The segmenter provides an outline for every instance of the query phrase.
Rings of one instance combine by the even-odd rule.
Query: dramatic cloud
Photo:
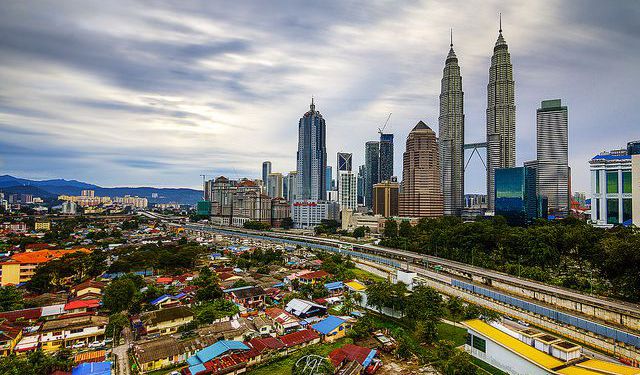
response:
[[[570,152],[574,190],[588,190],[588,158],[602,150],[620,147],[640,136],[636,92],[640,84],[640,4],[636,2],[540,1],[505,2],[487,1],[401,3],[376,1],[348,2],[343,1],[218,2],[204,1],[153,2],[107,1],[4,1],[0,8],[0,172],[30,178],[71,178],[106,185],[200,186],[200,174],[259,177],[262,160],[272,160],[274,170],[285,172],[295,169],[298,119],[308,108],[311,95],[327,121],[329,162],[334,166],[336,151],[353,152],[356,165],[363,162],[364,142],[375,138],[388,113],[394,112],[387,130],[396,134],[396,174],[400,175],[406,134],[418,120],[424,120],[437,131],[438,98],[450,27],[454,28],[454,45],[462,66],[467,142],[484,141],[486,94],[490,58],[497,34],[497,14],[502,11],[504,35],[511,51],[516,85],[518,163],[535,158],[535,111],[542,99],[561,98],[569,106]],[[472,159],[467,174],[467,192],[483,192],[485,184],[482,162]]]

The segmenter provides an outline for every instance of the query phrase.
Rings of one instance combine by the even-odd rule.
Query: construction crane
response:
[[[390,118],[392,114],[391,112],[390,112],[382,128],[378,128],[378,133],[382,135],[389,122]]]

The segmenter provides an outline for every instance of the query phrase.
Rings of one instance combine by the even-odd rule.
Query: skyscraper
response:
[[[283,175],[280,173],[268,173],[267,191],[267,195],[272,198],[279,198],[283,197]]]
[[[442,187],[444,199],[444,215],[461,215],[464,204],[464,110],[461,72],[451,39],[450,49],[446,59],[441,82],[439,126],[439,137]]]
[[[326,195],[326,168],[327,164],[326,143],[326,124],[320,112],[316,111],[313,99],[312,99],[309,112],[308,110],[299,121],[299,138],[297,155],[298,199],[324,200]]]
[[[384,217],[391,217],[398,216],[398,206],[399,186],[398,182],[386,180],[374,185],[373,202],[373,211],[374,215],[381,215]]]
[[[537,153],[537,194],[548,198],[548,206],[549,214],[562,217],[566,217],[570,209],[569,190],[568,143],[568,115],[567,106],[562,106],[561,99],[542,101],[541,108],[537,109],[536,117]]]
[[[337,155],[337,167],[338,171],[351,171],[352,169],[352,155],[353,154],[349,153],[338,152]]]
[[[332,187],[332,178],[333,180],[332,167],[330,166],[326,166],[325,173],[325,185],[326,183],[325,189],[326,191],[330,191],[333,190]]]
[[[355,210],[357,206],[357,176],[353,171],[349,170],[342,170],[338,172],[337,176],[338,184],[338,201],[340,205],[340,210],[348,209]]]
[[[402,191],[399,197],[399,215],[406,217],[437,217],[443,215],[443,198],[440,179],[439,152],[435,132],[428,126],[420,120],[408,135],[406,143],[406,150],[403,156],[403,170]]]
[[[513,79],[513,69],[507,44],[503,37],[500,23],[499,35],[495,44],[489,72],[489,82],[487,88],[487,109],[486,113],[487,121],[486,135],[487,143],[487,176],[488,210],[493,212],[495,201],[495,182],[494,177],[496,168],[510,168],[515,166],[516,157],[515,136],[515,106],[514,95],[515,83]]]
[[[370,208],[372,207],[372,203],[373,185],[379,182],[379,155],[380,145],[378,141],[369,141],[365,143],[365,180],[364,189],[365,205]]]
[[[290,202],[292,202],[298,198],[297,187],[298,189],[297,176],[297,171],[292,171],[285,177],[286,183],[286,187],[285,198]]]
[[[387,180],[386,181],[390,180],[393,175],[394,154],[393,139],[394,138],[393,134],[380,133],[379,154],[378,182]]]
[[[272,165],[270,161],[264,161],[262,165],[262,181],[265,187],[265,189],[268,183],[268,176],[272,169]]]
[[[364,194],[365,190],[365,180],[366,170],[365,165],[360,165],[358,169],[357,182],[357,192],[358,198],[357,196],[358,204],[360,205],[364,205],[365,203],[365,198]]]

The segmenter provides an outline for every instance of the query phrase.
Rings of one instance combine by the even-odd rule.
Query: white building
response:
[[[597,155],[590,160],[591,180],[591,222],[597,226],[610,227],[617,224],[631,224],[633,216],[633,206],[632,202],[633,192],[632,155],[628,155],[626,150],[615,150]],[[640,189],[637,181],[640,177],[636,173],[636,190]],[[636,155],[636,165],[640,160]]]
[[[338,220],[339,206],[337,202],[320,201],[312,200],[297,200],[293,202],[291,210],[291,216],[294,223],[294,227],[298,229],[311,229],[320,224],[322,220],[327,219]]]
[[[280,173],[275,173],[268,173],[267,190],[267,195],[272,198],[280,198],[284,196],[283,189],[283,175]]]
[[[340,210],[348,209],[355,210],[357,206],[357,176],[351,171],[347,171],[339,170],[337,178],[338,180],[338,201],[340,205]]]

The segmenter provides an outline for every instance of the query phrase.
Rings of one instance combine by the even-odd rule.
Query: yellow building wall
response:
[[[13,285],[17,285],[20,281],[20,268],[21,268],[20,264],[3,264],[2,267],[2,278],[1,285],[4,286],[12,284]]]
[[[90,287],[80,290],[76,293],[78,297],[86,294],[89,293],[101,294],[101,289],[93,287]]]

